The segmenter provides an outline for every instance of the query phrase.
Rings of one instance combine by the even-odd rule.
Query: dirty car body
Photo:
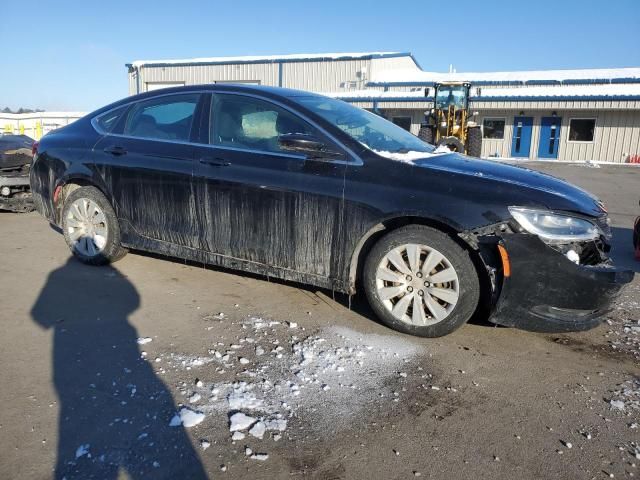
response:
[[[233,85],[208,85],[167,89],[127,98],[97,111],[43,138],[32,167],[31,184],[37,209],[53,224],[60,225],[64,199],[73,189],[89,185],[98,188],[110,202],[118,218],[123,246],[294,281],[354,294],[358,288],[365,259],[374,244],[386,234],[409,224],[425,225],[448,234],[472,257],[482,288],[480,308],[495,323],[538,331],[567,331],[594,328],[632,273],[614,268],[608,258],[610,231],[605,207],[589,193],[556,178],[527,169],[435,150],[431,145],[407,139],[404,147],[386,139],[370,138],[349,104],[306,92],[274,88]],[[176,121],[168,127],[137,117],[142,107],[180,96],[190,107],[189,122]],[[261,124],[271,109],[282,112],[276,125],[278,148],[261,137]],[[571,233],[564,242],[560,234],[550,240],[527,222],[546,222],[562,231],[565,219]],[[256,131],[254,140],[236,144],[234,130]],[[246,112],[241,123],[227,115],[233,108]],[[590,238],[570,235],[586,226]],[[146,126],[132,132],[131,122]]]
[[[25,135],[0,134],[0,210],[6,210],[18,212],[32,211],[33,207],[29,190],[29,169],[31,165],[34,140]]]

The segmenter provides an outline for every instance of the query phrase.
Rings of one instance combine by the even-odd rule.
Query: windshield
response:
[[[355,140],[372,150],[379,152],[401,153],[416,152],[430,153],[434,150],[433,146],[424,142],[404,129],[381,117],[365,110],[353,106],[343,101],[325,97],[315,96],[308,97],[293,97],[292,99],[336,126]]]
[[[457,108],[466,108],[466,86],[439,86],[436,97],[436,107],[439,109],[445,109],[449,107],[449,105],[453,105]]]

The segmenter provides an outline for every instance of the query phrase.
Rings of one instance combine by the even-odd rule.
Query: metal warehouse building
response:
[[[497,157],[582,161],[637,162],[640,154],[640,68],[471,73],[437,73],[424,71],[410,53],[384,52],[205,58],[158,61],[139,61],[129,64],[129,92],[133,94],[171,86],[213,83],[244,83],[287,87],[324,93],[376,112],[417,134],[426,110],[431,109],[433,86],[440,81],[465,81],[471,83],[471,110],[478,113],[476,119],[483,127],[482,156]]]

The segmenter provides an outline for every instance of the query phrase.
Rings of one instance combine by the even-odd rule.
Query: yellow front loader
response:
[[[421,126],[419,137],[428,143],[439,146],[443,145],[454,151],[464,153],[471,156],[480,157],[482,144],[482,135],[480,126],[474,121],[470,120],[469,101],[470,83],[464,82],[444,82],[435,84],[434,93],[434,107],[426,113],[426,120]]]

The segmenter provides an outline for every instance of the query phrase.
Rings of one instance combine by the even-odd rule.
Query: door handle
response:
[[[104,149],[104,152],[112,155],[117,156],[126,155],[127,151],[124,147],[118,146],[111,146]]]
[[[200,164],[205,164],[211,166],[218,167],[222,167],[231,166],[230,162],[226,161],[221,158],[217,158],[203,157],[199,159]]]

